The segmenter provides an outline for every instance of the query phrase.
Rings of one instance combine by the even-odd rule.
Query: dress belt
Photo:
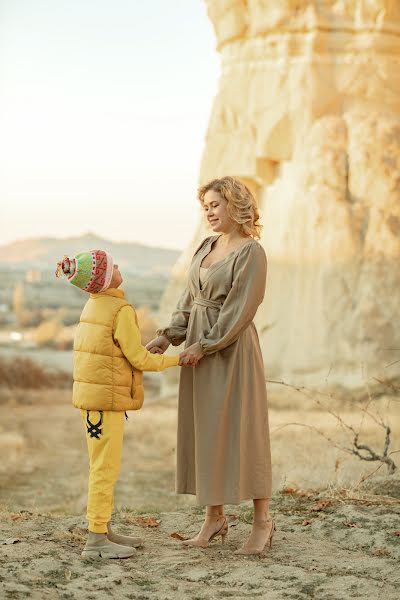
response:
[[[195,297],[193,301],[195,305],[196,304],[205,307],[209,308],[220,309],[223,305],[219,302],[199,297]]]

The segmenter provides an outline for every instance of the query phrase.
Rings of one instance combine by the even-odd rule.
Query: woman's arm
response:
[[[173,312],[170,323],[167,327],[159,329],[156,332],[158,336],[164,336],[172,345],[177,346],[181,344],[186,338],[187,327],[193,303],[193,297],[188,287],[186,287],[179,300],[175,311]]]
[[[175,346],[179,345],[186,339],[187,327],[191,310],[193,306],[193,297],[188,286],[187,286],[183,292],[178,302],[176,309],[172,314],[170,323],[167,327],[159,329],[156,332],[158,336],[162,336],[170,343]],[[157,344],[156,344],[158,337],[147,345],[148,349],[160,347],[161,350],[164,346],[168,347],[162,340]],[[194,253],[191,264],[198,252],[203,248],[210,238],[208,237],[202,241]]]
[[[201,335],[198,341],[204,354],[210,354],[222,350],[235,342],[244,329],[251,323],[264,297],[266,281],[267,265],[265,251],[258,243],[254,242],[245,246],[238,256],[234,268],[234,274],[232,286],[219,313],[217,321],[208,333]]]

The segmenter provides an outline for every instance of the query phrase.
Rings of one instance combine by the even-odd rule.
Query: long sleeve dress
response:
[[[185,348],[198,341],[206,355],[193,367],[182,367],[180,374],[178,420],[176,492],[196,495],[198,502],[204,505],[236,504],[243,500],[271,497],[271,466],[268,413],[264,367],[258,336],[253,319],[264,296],[267,264],[264,250],[260,244],[252,239],[214,264],[200,277],[201,262],[211,250],[218,236],[212,236],[205,239],[193,257],[188,276],[188,284],[181,297],[168,327],[158,330],[175,346],[186,340]]]

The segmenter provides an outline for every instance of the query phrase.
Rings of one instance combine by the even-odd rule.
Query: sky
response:
[[[0,0],[0,245],[19,239],[43,236],[62,237],[92,232],[116,241],[135,241],[161,247],[183,248],[190,242],[200,217],[196,194],[200,163],[209,116],[219,77],[219,57],[215,49],[215,36],[203,0],[38,0]]]

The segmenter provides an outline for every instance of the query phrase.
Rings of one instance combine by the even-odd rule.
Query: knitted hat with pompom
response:
[[[56,276],[59,277],[62,275],[66,276],[69,282],[81,289],[89,293],[98,293],[106,290],[109,286],[112,278],[113,270],[113,259],[111,255],[102,250],[91,250],[93,251],[79,253],[73,258],[66,256],[57,264]]]

